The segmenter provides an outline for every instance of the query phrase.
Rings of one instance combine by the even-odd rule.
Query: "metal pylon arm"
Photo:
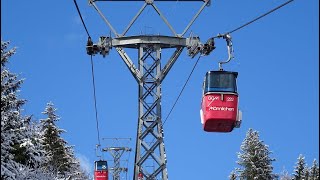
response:
[[[199,16],[202,11],[206,6],[210,5],[210,0],[205,0],[204,3],[192,19],[186,27],[185,29],[180,36],[183,37],[184,35],[188,30],[194,22],[198,16]]]
[[[114,1],[112,2],[127,1],[128,2],[129,1],[133,2],[138,1],[145,1],[146,2],[152,1],[150,0],[149,1],[148,0],[91,0],[95,2],[96,1],[109,1],[107,2],[112,1],[110,2]],[[204,1],[204,2],[207,0],[178,0],[181,1]],[[158,2],[161,1],[178,1],[176,0],[153,0]]]
[[[149,0],[91,0],[94,1],[114,1],[112,2],[123,1],[131,2],[134,1],[132,2],[137,1],[143,1],[148,2],[152,0],[147,1]],[[181,1],[204,1],[205,3],[205,0],[178,0]],[[156,1],[178,1],[176,0],[153,0]]]
[[[178,37],[178,35],[175,31],[174,28],[173,28],[165,17],[157,7],[156,5],[152,3],[151,6],[152,4],[152,6],[162,19],[172,32],[174,35],[174,36]]]
[[[94,2],[94,0],[89,0],[89,4],[90,4],[95,8],[98,13],[102,18],[110,29],[114,34],[116,37],[119,37],[118,33],[116,31],[111,24],[103,14]]]
[[[142,7],[131,21],[127,27],[124,31],[121,36],[125,36],[125,35],[134,23],[136,20],[140,15],[147,5],[147,3],[144,3]]]
[[[162,82],[172,67],[182,52],[182,51],[184,48],[185,47],[180,47],[178,48],[177,48],[165,66],[162,70],[162,73],[159,74],[161,75],[157,78],[160,84]]]
[[[127,66],[131,73],[133,75],[137,82],[140,82],[141,78],[140,71],[136,68],[134,64],[130,58],[123,49],[124,48],[118,47],[116,49],[119,54],[120,55]]]
[[[176,33],[176,32],[167,19],[161,12],[154,3],[154,1],[160,2],[161,1],[176,1],[174,0],[132,0],[132,2],[137,1],[145,1],[145,2],[138,12],[130,22],[122,34],[120,36],[108,20],[103,14],[97,6],[95,2],[98,1],[114,1],[116,2],[125,1],[129,2],[131,0],[89,0],[89,4],[91,4],[96,10],[110,29],[116,37],[123,37],[129,30],[136,20],[144,10],[147,5],[151,5],[156,12],[157,12],[160,17],[165,23],[169,28],[175,37],[183,37],[184,35],[189,29],[196,19],[200,14],[205,7],[210,5],[210,0],[178,0],[181,1],[192,1],[196,2],[196,1],[200,2],[204,2],[204,3],[193,17],[189,23],[181,34]]]

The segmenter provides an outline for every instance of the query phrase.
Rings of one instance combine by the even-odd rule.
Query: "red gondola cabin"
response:
[[[241,111],[238,110],[238,98],[236,79],[238,74],[237,72],[221,71],[207,71],[204,81],[203,88],[203,94],[200,113],[201,118],[201,122],[203,126],[204,131],[211,132],[231,132],[235,127],[239,127],[241,122]]]
[[[140,172],[138,175],[138,180],[143,180],[143,174]]]
[[[108,166],[107,161],[99,160],[100,161],[95,161],[94,176],[94,180],[108,180]]]

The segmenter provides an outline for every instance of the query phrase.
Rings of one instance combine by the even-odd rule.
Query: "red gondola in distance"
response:
[[[99,160],[100,161],[95,161],[94,174],[94,180],[108,180],[108,166],[107,161]]]
[[[203,94],[200,113],[201,118],[201,122],[203,126],[204,131],[211,132],[231,132],[236,126],[236,128],[240,127],[241,121],[241,112],[238,108],[238,103],[239,97],[237,91],[237,86],[236,79],[238,75],[238,72],[222,71],[210,71],[206,73],[203,85]]]
[[[138,175],[138,180],[143,180],[143,174],[140,172]]]

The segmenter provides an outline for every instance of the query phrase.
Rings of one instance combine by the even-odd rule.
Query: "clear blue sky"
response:
[[[230,133],[207,133],[202,130],[199,114],[202,82],[206,71],[218,69],[218,61],[227,57],[225,42],[221,39],[216,42],[217,49],[208,56],[201,59],[178,103],[164,127],[169,179],[177,180],[182,179],[227,179],[229,174],[237,165],[237,153],[248,129],[252,128],[260,132],[260,138],[267,144],[277,160],[273,164],[275,173],[280,173],[284,168],[291,174],[299,153],[304,155],[309,166],[315,157],[319,162],[319,8],[319,0],[297,0],[290,4],[254,23],[232,34],[235,54],[234,60],[225,66],[225,70],[239,71],[238,86],[240,101],[240,108],[243,112],[243,120],[242,127]],[[58,126],[68,131],[64,136],[70,144],[75,145],[75,150],[78,156],[87,159],[87,165],[92,169],[96,159],[94,149],[97,142],[97,138],[90,65],[90,59],[85,50],[87,36],[72,0],[48,1],[31,1],[3,0],[1,4],[1,40],[11,40],[11,45],[17,47],[17,54],[11,58],[10,69],[26,79],[21,90],[21,96],[29,101],[24,107],[26,114],[33,114],[35,118],[44,118],[41,114],[47,102],[52,101],[58,109],[57,113],[61,118]],[[134,149],[137,124],[138,90],[136,82],[114,48],[106,58],[94,56],[97,99],[101,137],[128,137],[133,138],[130,145]],[[277,6],[285,2],[284,0],[260,1],[243,0],[239,1],[224,0],[212,2],[210,7],[205,8],[191,28],[192,32],[200,37],[202,42],[215,35],[232,30]],[[162,115],[166,117],[185,82],[196,60],[189,57],[184,50],[162,85]],[[118,32],[122,32],[141,6],[143,2],[99,2],[99,6]],[[203,3],[179,2],[164,3],[158,2],[158,6],[178,33],[182,31],[192,17]],[[128,35],[151,34],[172,35],[152,8],[147,7]],[[78,4],[92,38],[96,42],[99,36],[109,34],[110,30],[87,1],[78,0]],[[128,177],[132,177],[134,153],[131,152]],[[128,50],[129,55],[136,61],[137,52]],[[163,62],[169,57],[163,52]]]

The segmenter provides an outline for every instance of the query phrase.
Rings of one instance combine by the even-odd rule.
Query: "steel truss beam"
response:
[[[197,39],[181,38],[182,37],[159,36],[132,36],[130,37],[121,37],[112,39],[112,46],[115,47],[117,51],[125,63],[131,73],[138,83],[142,81],[143,75],[140,68],[136,67],[130,57],[125,52],[124,48],[128,48],[139,49],[139,47],[144,45],[151,46],[158,46],[162,49],[172,48],[176,48],[175,52],[172,55],[165,66],[161,71],[161,73],[159,73],[154,77],[157,82],[161,83],[170,70],[185,47],[188,47],[195,43],[201,42]]]
[[[134,0],[137,1],[145,1],[145,2],[141,8],[131,21],[127,27],[122,34],[118,34],[111,24],[98,7],[95,2],[98,1],[108,1],[106,0],[89,0],[89,4],[93,6],[98,13],[116,37],[124,37],[136,20],[144,10],[145,9],[147,5],[151,5],[153,8],[158,14],[163,21],[168,27],[171,31],[175,37],[183,37],[184,35],[189,29],[194,22],[205,7],[210,5],[210,0],[181,0],[184,1],[201,1],[205,2],[203,4],[198,11],[193,17],[189,23],[181,34],[177,34],[176,32],[167,19],[157,7],[154,3],[154,0]],[[159,1],[175,1],[173,0],[156,0]],[[127,0],[112,0],[115,1],[129,1]]]

